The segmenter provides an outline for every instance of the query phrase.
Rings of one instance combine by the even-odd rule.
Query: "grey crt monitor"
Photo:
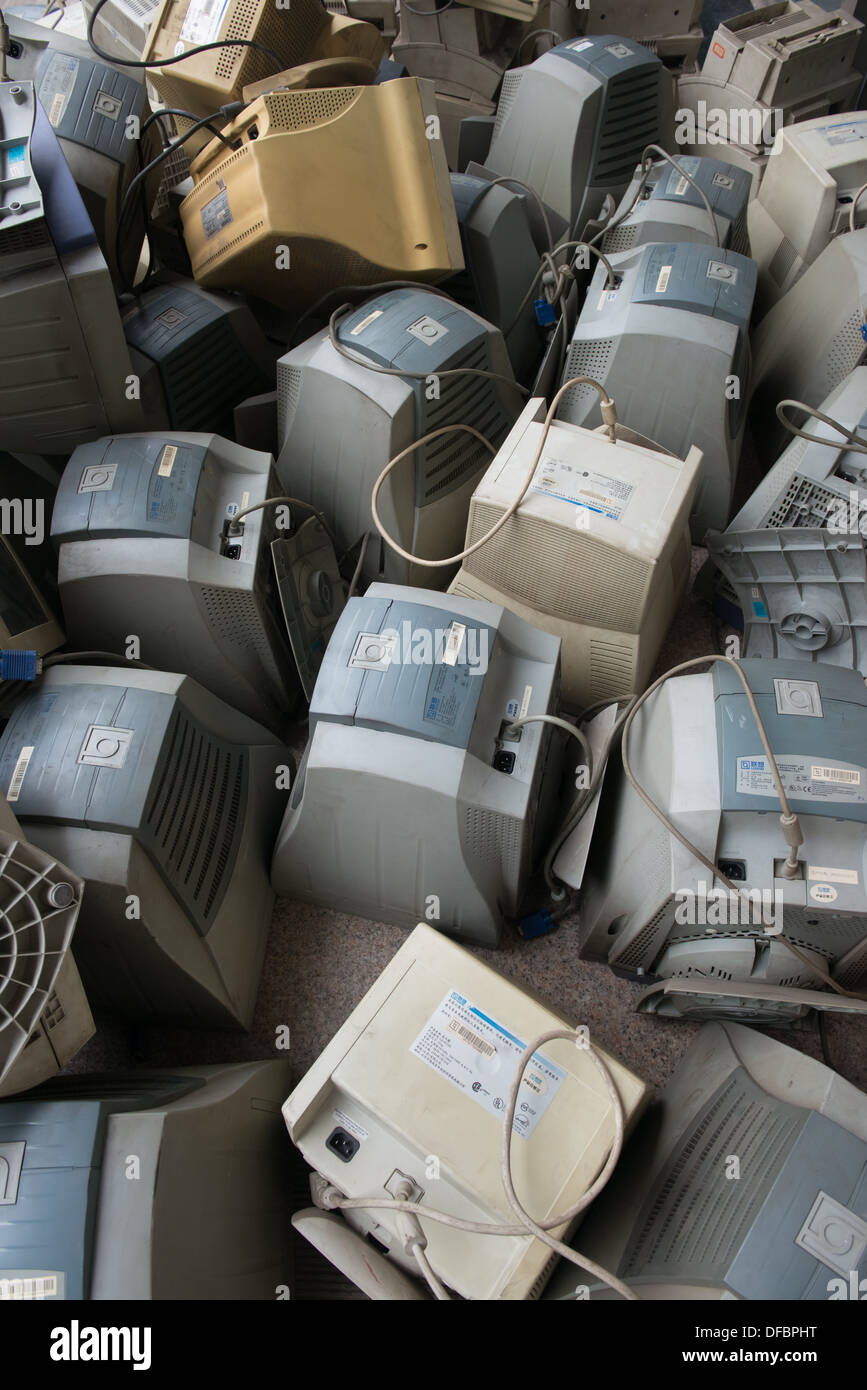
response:
[[[279,820],[292,767],[291,754],[273,735],[184,676],[134,668],[68,665],[49,668],[16,706],[0,740],[0,785],[30,841],[86,881],[76,934],[76,957],[93,1009],[133,1020],[228,1028],[250,1026],[273,901],[267,877],[268,858]]]
[[[830,665],[755,658],[741,663],[763,720],[793,812],[799,815],[804,841],[798,852],[798,876],[787,879],[780,871],[788,850],[779,821],[780,808],[769,765],[737,673],[717,661],[708,673],[669,679],[638,714],[629,736],[628,756],[638,782],[667,816],[729,879],[753,897],[732,900],[706,867],[676,840],[612,765],[609,769],[584,887],[581,915],[582,953],[636,979],[719,985],[721,994],[767,986],[778,992],[770,1004],[751,1004],[743,1010],[761,1020],[791,1022],[815,1004],[814,995],[857,1009],[865,1004],[827,993],[814,967],[831,976],[846,990],[861,990],[867,971],[867,689],[859,673]],[[711,1017],[728,1008],[720,998],[709,997],[704,1011]],[[787,949],[788,939],[804,959]]]
[[[626,188],[646,146],[652,142],[671,149],[674,137],[673,81],[661,60],[634,39],[608,34],[580,37],[557,45],[530,64],[505,72],[485,168],[496,175],[514,177],[530,187],[547,206],[554,236],[581,237],[586,221],[597,216],[608,193],[617,201]]]
[[[622,220],[602,237],[601,249],[609,255],[653,242],[694,241],[726,248],[745,256],[750,255],[747,213],[751,184],[751,177],[745,170],[715,158],[690,156],[676,152],[676,166],[661,159],[650,167],[642,193],[637,197],[642,178],[641,165],[637,168],[612,221]],[[712,211],[711,219],[698,189],[705,195]],[[633,203],[632,211],[623,216]]]
[[[224,701],[271,728],[285,727],[299,693],[296,670],[277,591],[270,546],[279,534],[277,509],[272,506],[253,511],[237,523],[236,534],[225,534],[232,515],[280,494],[270,455],[243,448],[215,435],[177,433],[112,436],[78,447],[64,470],[52,515],[52,539],[59,548],[58,579],[68,638],[74,650],[94,649],[125,655],[129,634],[138,636],[141,660],[163,670],[183,671]]]
[[[0,1102],[0,1288],[8,1298],[76,1302],[82,1300],[274,1300],[290,1287],[286,1147],[280,1108],[292,1081],[288,1062],[260,1062],[65,1076],[23,1096]]]
[[[580,1252],[624,1280],[639,1298],[653,1300],[731,1300],[838,1301],[861,1297],[867,1266],[867,1100],[862,1092],[821,1063],[753,1029],[734,1023],[708,1023],[698,1032],[668,1085],[640,1122],[609,1183],[583,1220],[575,1243]],[[544,1298],[572,1300],[581,1284],[593,1299],[619,1297],[586,1271],[562,1260],[546,1288]]]
[[[371,490],[389,460],[429,432],[449,425],[470,424],[497,448],[521,410],[521,395],[508,384],[513,376],[502,333],[473,312],[423,288],[404,288],[377,295],[346,315],[336,329],[337,342],[356,360],[350,360],[334,347],[326,328],[278,360],[278,474],[283,490],[322,511],[342,550],[348,550],[366,533],[372,533],[362,574],[392,582],[447,583],[451,572],[414,566],[381,542],[371,516]],[[451,430],[418,449],[396,466],[380,492],[379,511],[386,529],[407,552],[426,558],[446,558],[461,549],[471,496],[491,453],[477,437],[463,430]],[[466,367],[474,374],[444,375]],[[494,372],[506,380],[491,380],[484,372]]]
[[[541,358],[543,343],[532,301],[542,296],[541,284],[527,301],[527,294],[539,268],[539,256],[533,237],[529,195],[481,177],[452,173],[451,181],[463,247],[465,270],[448,281],[448,291],[466,307],[474,311],[503,332],[509,357],[517,380],[529,384]]]
[[[492,946],[499,939],[503,917],[516,915],[532,867],[550,832],[558,789],[559,750],[543,722],[512,730],[509,721],[526,714],[553,714],[558,706],[560,642],[496,605],[424,590],[376,584],[347,604],[331,638],[311,702],[309,741],[275,848],[271,881],[278,894],[410,927],[421,919],[450,933]]]
[[[682,458],[693,445],[704,452],[702,472],[691,517],[693,539],[699,543],[708,527],[723,527],[728,520],[745,424],[750,372],[749,326],[756,281],[755,263],[735,252],[692,242],[650,244],[618,255],[612,263],[616,285],[611,289],[605,265],[598,266],[574,330],[561,383],[585,374],[597,380],[614,400],[621,422]],[[593,387],[578,384],[565,393],[558,408],[558,417],[591,428],[601,425],[600,396]]]
[[[0,440],[4,449],[25,454],[67,455],[80,443],[114,429],[136,428],[140,423],[140,403],[128,394],[131,369],[110,275],[90,220],[48,118],[35,95],[32,82],[0,82],[0,379]]]

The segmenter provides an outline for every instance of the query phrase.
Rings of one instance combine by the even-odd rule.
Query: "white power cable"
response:
[[[794,399],[786,398],[778,403],[776,409],[777,417],[787,430],[799,438],[837,448],[841,448],[840,441],[810,434],[793,424],[786,414],[788,408],[800,410],[824,423],[842,435],[847,442],[847,451],[867,454],[867,443],[863,436],[844,426],[820,410]]]
[[[537,1037],[524,1049],[510,1087],[504,1118],[501,1152],[501,1175],[507,1200],[521,1223],[517,1225],[468,1221],[412,1200],[383,1199],[379,1197],[347,1198],[334,1186],[329,1186],[319,1197],[325,1209],[358,1210],[385,1210],[407,1213],[473,1234],[507,1236],[534,1236],[559,1255],[608,1285],[626,1299],[635,1301],[639,1296],[618,1277],[548,1233],[554,1229],[571,1224],[602,1191],[617,1164],[623,1147],[625,1126],[622,1102],[609,1069],[595,1048],[587,1044],[585,1034],[569,1030],[551,1030]],[[569,1041],[588,1053],[602,1077],[611,1102],[614,1119],[614,1134],[608,1155],[596,1179],[573,1206],[542,1221],[535,1221],[522,1205],[515,1192],[511,1169],[511,1155],[514,1117],[524,1073],[535,1053],[548,1042],[559,1039]],[[412,1253],[420,1265],[417,1242],[411,1242]]]
[[[604,422],[608,429],[609,441],[616,444],[616,431],[617,417],[614,403],[603,386],[589,376],[577,376],[564,383],[555,394],[545,416],[538,446],[531,461],[521,488],[514,500],[488,532],[458,554],[441,559],[424,559],[402,548],[387,532],[379,514],[378,503],[379,494],[387,478],[398,463],[431,440],[452,431],[462,430],[470,433],[482,441],[493,455],[497,452],[494,446],[472,426],[465,424],[446,425],[426,434],[391,459],[376,479],[371,493],[371,511],[374,524],[385,542],[397,554],[411,563],[434,569],[457,565],[490,541],[516,513],[530,486],[537,467],[560,400],[566,391],[577,385],[589,385],[598,391],[602,399],[601,408]]]

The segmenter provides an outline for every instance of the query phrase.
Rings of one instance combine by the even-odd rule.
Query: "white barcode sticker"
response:
[[[813,802],[867,804],[867,770],[852,765],[816,764],[813,757],[776,751],[775,758],[784,789],[789,798]],[[736,758],[736,792],[741,795],[760,796],[776,799],[777,795],[773,773],[764,754]]]
[[[674,196],[683,196],[690,186],[689,181],[684,177],[680,177],[674,189]]]
[[[158,475],[162,477],[168,477],[171,475],[177,452],[177,446],[166,445],[162,452],[158,468]]]
[[[662,266],[657,279],[655,293],[662,293],[666,291],[670,278],[671,273],[673,268],[672,265]]]
[[[228,4],[228,0],[190,0],[180,33],[180,40],[196,45],[213,42],[218,38],[222,20]]]
[[[450,990],[410,1047],[411,1053],[492,1115],[503,1116],[519,1060],[527,1044],[455,990]],[[525,1070],[513,1124],[513,1132],[526,1138],[530,1136],[566,1077],[566,1072],[539,1053],[534,1053]]]
[[[859,881],[859,875],[857,870],[823,866],[808,865],[808,880],[853,885],[857,885]]]
[[[379,310],[375,310],[362,319],[355,327],[350,330],[350,336],[357,336],[372,322],[382,315],[384,311]]]
[[[519,718],[524,719],[528,713],[530,702],[532,697],[533,689],[532,685],[526,685],[524,690],[519,712]]]
[[[30,760],[35,750],[35,746],[23,746],[15,766],[6,796],[7,802],[13,802],[18,800]]]
[[[857,785],[861,783],[861,774],[858,770],[836,767],[820,766],[812,765],[811,770],[811,776],[814,780],[827,781]]]
[[[449,628],[442,659],[444,664],[454,667],[457,663],[466,632],[466,625],[453,621]]]
[[[32,1300],[58,1297],[58,1278],[56,1274],[38,1276],[6,1277],[0,1279],[0,1301],[19,1300]]]
[[[49,120],[52,127],[57,127],[61,121],[66,103],[67,97],[64,92],[57,92],[52,99],[49,111]]]

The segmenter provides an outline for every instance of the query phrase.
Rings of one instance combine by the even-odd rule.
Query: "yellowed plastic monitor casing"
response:
[[[216,139],[194,160],[191,170],[196,186],[180,206],[184,235],[196,280],[206,286],[243,290],[286,308],[306,307],[340,284],[372,284],[397,278],[430,283],[463,268],[460,236],[442,139],[428,139],[428,117],[436,114],[433,85],[416,79],[397,79],[380,85],[272,93],[257,99],[225,131],[228,140],[241,143],[230,155]]]
[[[308,1162],[343,1192],[356,1197],[389,1196],[384,1187],[397,1169],[423,1189],[422,1204],[477,1222],[516,1224],[501,1182],[502,1110],[475,1098],[471,1081],[463,1090],[411,1050],[451,990],[526,1045],[545,1031],[573,1026],[534,997],[429,926],[418,925],[285,1103],[283,1112],[290,1135]],[[588,1050],[567,1041],[552,1041],[538,1051],[565,1074],[530,1133],[512,1138],[512,1171],[518,1198],[538,1221],[573,1206],[597,1177],[608,1155],[614,1130],[611,1100]],[[555,1258],[548,1247],[532,1237],[485,1236],[459,1231],[422,1217],[429,1260],[440,1279],[468,1299],[520,1300],[538,1296]],[[506,1097],[517,1059],[503,1038],[493,1050],[481,1037],[474,1047],[476,1080],[497,1098]],[[627,1133],[649,1098],[646,1084],[600,1048],[621,1099]],[[352,1219],[396,1254],[395,1213],[372,1209]],[[325,1143],[337,1125],[363,1137],[350,1163],[342,1161]],[[531,1107],[539,1094],[530,1087],[521,1092]]]
[[[279,9],[275,0],[230,0],[219,22],[207,23],[204,0],[165,0],[149,31],[144,57],[151,62],[175,56],[180,44],[185,52],[200,44],[229,38],[251,40],[272,50],[280,60],[279,69],[291,67],[306,60],[320,35],[329,25],[329,15],[319,0],[291,0],[291,8]],[[209,50],[180,63],[149,70],[148,79],[164,105],[188,110],[200,116],[209,115],[227,103],[241,98],[242,87],[266,77],[279,68],[267,54],[251,48],[236,46]]]

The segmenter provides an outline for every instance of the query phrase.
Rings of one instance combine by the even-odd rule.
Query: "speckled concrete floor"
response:
[[[290,1056],[296,1078],[302,1076],[405,939],[403,929],[281,899],[275,907],[253,1028],[248,1036],[150,1027],[131,1031],[115,1023],[101,1022],[97,1035],[72,1063],[71,1071],[248,1060],[275,1056],[277,1026],[289,1024],[291,1040]],[[616,978],[605,966],[579,961],[575,920],[567,918],[552,935],[530,942],[514,937],[498,950],[478,950],[480,956],[508,976],[530,987],[573,1022],[589,1024],[592,1036],[655,1087],[663,1087],[688,1045],[696,1025],[636,1015],[634,1010],[640,987]],[[660,672],[689,657],[718,649],[708,608],[691,592],[677,617],[657,665]],[[852,1082],[867,1091],[867,1052],[864,1023],[848,1016],[828,1019],[826,1044],[835,1067]],[[804,1031],[786,1028],[772,1034],[815,1057],[822,1057],[818,1033],[813,1026]],[[704,551],[694,550],[694,575],[704,560]]]

